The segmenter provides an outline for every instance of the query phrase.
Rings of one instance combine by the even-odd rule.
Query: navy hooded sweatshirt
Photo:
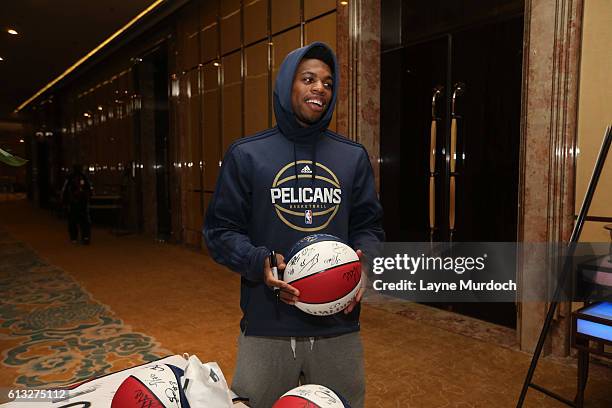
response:
[[[351,141],[327,129],[333,113],[339,81],[335,56],[326,44],[314,43],[290,53],[283,62],[277,74],[273,103],[277,126],[252,136],[240,139],[230,146],[224,158],[214,195],[206,214],[203,233],[210,253],[214,260],[241,274],[241,306],[243,313],[241,328],[246,335],[267,336],[326,336],[342,334],[359,330],[359,306],[346,316],[343,312],[325,317],[306,314],[294,306],[276,301],[274,294],[263,282],[265,260],[271,249],[286,256],[294,243],[305,236],[318,233],[332,234],[342,239],[355,249],[361,249],[366,253],[385,237],[382,228],[382,209],[377,198],[372,170],[366,150],[359,144]],[[316,123],[304,128],[297,122],[292,109],[291,94],[296,68],[305,56],[323,60],[331,67],[333,79],[333,94],[325,112]]]

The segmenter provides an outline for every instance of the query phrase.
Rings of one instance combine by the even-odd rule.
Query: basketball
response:
[[[138,408],[142,407],[155,408],[190,408],[180,384],[180,378],[183,374],[183,370],[175,366],[167,364],[154,364],[142,368],[131,375],[123,381],[115,393],[112,399],[111,408]]]
[[[328,388],[320,385],[314,385],[311,384],[298,387],[291,390],[284,394],[273,406],[273,408],[301,408],[305,407],[320,408],[350,408],[349,403],[336,393]]]
[[[300,291],[299,301],[295,305],[301,310],[309,314],[323,316],[338,313],[348,306],[355,296],[361,285],[361,264],[355,251],[335,236],[324,234],[314,234],[306,237],[297,242],[290,251],[287,257],[288,261],[284,273],[283,280],[296,288]]]

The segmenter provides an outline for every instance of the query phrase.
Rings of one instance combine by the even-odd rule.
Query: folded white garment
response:
[[[211,362],[204,364],[199,360],[197,356],[193,355],[189,357],[184,371],[184,375],[181,379],[182,386],[190,406],[195,407],[204,406],[214,408],[232,408],[233,406],[230,390],[220,368],[216,362]]]

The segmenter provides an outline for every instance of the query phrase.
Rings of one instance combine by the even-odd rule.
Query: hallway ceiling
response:
[[[12,113],[16,108],[40,89],[63,72],[78,60],[154,2],[154,0],[105,0],[96,2],[77,0],[56,0],[52,1],[32,0],[6,0],[0,2],[0,55],[3,59],[0,63],[0,121],[14,121],[19,119]],[[8,27],[17,30],[19,35],[12,35],[7,32]]]

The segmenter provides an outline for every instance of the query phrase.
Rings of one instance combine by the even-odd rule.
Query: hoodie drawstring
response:
[[[291,337],[290,339],[290,343],[293,355],[293,358],[296,359],[296,354],[297,338],[295,337]],[[315,337],[309,337],[310,347],[310,351],[313,351],[315,341]]]
[[[291,347],[293,354],[293,358],[296,359],[296,337],[291,337],[290,341]]]

